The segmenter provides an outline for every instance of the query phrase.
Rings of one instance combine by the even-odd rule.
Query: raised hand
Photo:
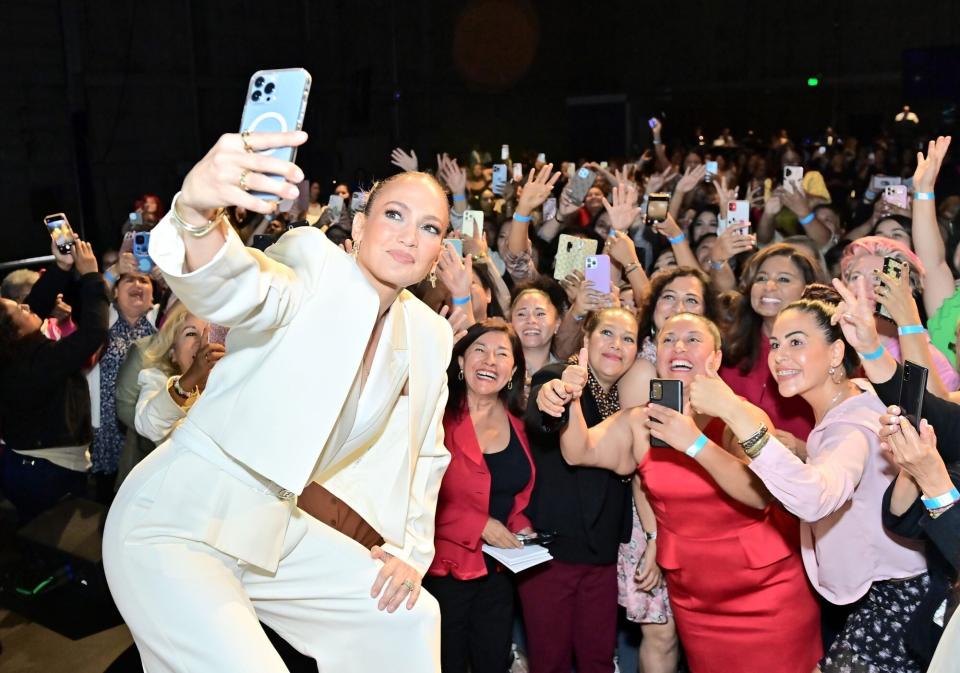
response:
[[[573,399],[572,394],[568,391],[566,386],[561,379],[552,379],[541,386],[538,393],[536,401],[538,408],[545,414],[557,418],[561,417],[567,404]]]
[[[89,273],[93,273],[97,272],[99,268],[97,260],[90,243],[75,238],[72,255],[74,262],[75,269],[81,276]]]
[[[801,185],[791,182],[785,184],[781,193],[781,198],[785,206],[799,217],[803,217],[810,213],[811,210],[805,193]]]
[[[579,317],[584,317],[587,313],[608,308],[612,305],[610,295],[602,293],[594,289],[594,284],[590,281],[582,281],[579,286],[576,298],[570,310],[572,311],[574,316]]]
[[[909,277],[909,265],[905,262],[899,262],[901,276],[888,275],[878,271],[876,275],[880,282],[874,289],[874,295],[878,303],[885,307],[898,326],[913,325],[921,324],[920,314],[912,292]]]
[[[621,231],[612,231],[605,244],[605,250],[610,257],[624,268],[632,264],[639,264],[639,260],[634,242],[631,238]]]
[[[752,234],[743,234],[741,228],[733,226],[727,228],[723,233],[719,235],[711,253],[711,260],[718,263],[725,262],[741,253],[751,251],[756,245],[756,236]]]
[[[635,198],[631,199],[631,193],[623,182],[613,186],[611,194],[613,201],[612,205],[604,196],[603,205],[607,213],[614,231],[626,231],[639,215],[642,209],[636,204]]]
[[[445,152],[443,155],[437,154],[438,175],[443,183],[449,188],[452,194],[464,194],[466,187],[466,169],[458,166],[456,159],[449,157]]]
[[[920,434],[904,416],[897,416],[896,431],[888,434],[881,442],[881,448],[888,451],[896,463],[911,476],[923,492],[931,498],[947,492],[954,487],[952,481],[942,458],[937,450],[937,440],[933,427],[924,419],[920,422]]]
[[[667,238],[675,238],[683,233],[681,228],[672,215],[668,214],[666,219],[662,221],[653,223],[653,227],[654,231]]]
[[[471,297],[472,277],[472,257],[461,258],[456,249],[451,243],[445,243],[437,267],[437,276],[450,292],[453,298]]]
[[[538,173],[535,169],[531,169],[528,179],[524,185],[517,206],[516,213],[522,216],[529,216],[534,210],[542,205],[550,195],[554,186],[560,177],[560,172],[553,172],[553,164],[548,162]]]
[[[559,282],[566,294],[568,301],[572,304],[576,299],[579,292],[580,286],[584,281],[584,275],[582,271],[574,270]]]
[[[925,158],[922,152],[917,152],[917,166],[913,178],[914,189],[919,192],[932,192],[941,166],[951,141],[951,136],[940,136],[935,140],[931,140],[928,145],[928,150]]]
[[[488,254],[489,248],[488,243],[480,227],[474,227],[473,236],[461,236],[463,243],[464,257],[469,257],[473,259],[484,259]]]
[[[250,194],[247,190],[272,194],[281,199],[295,199],[299,194],[299,183],[305,178],[302,170],[291,162],[276,158],[261,152],[282,147],[299,146],[306,142],[307,134],[301,131],[268,133],[255,132],[247,135],[245,140],[240,134],[224,134],[204,157],[193,167],[184,180],[176,205],[179,215],[192,225],[203,225],[215,209],[236,205],[261,214],[274,213],[278,201],[268,201]],[[269,176],[281,176],[281,181]],[[245,146],[249,146],[251,151],[246,151]]]
[[[728,175],[724,175],[713,182],[717,192],[719,200],[719,206],[722,213],[726,211],[728,203],[735,200],[736,194],[736,187],[730,185],[730,179]]]
[[[696,425],[692,417],[652,402],[647,406],[646,411],[648,418],[645,423],[650,435],[659,439],[678,451],[684,451],[694,443],[701,433],[700,429]]]
[[[450,325],[453,332],[455,341],[457,341],[465,335],[467,330],[470,326],[470,318],[460,306],[455,306],[452,310],[446,305],[440,309],[439,314],[441,317],[445,317]]]
[[[181,375],[180,384],[184,390],[204,390],[210,373],[215,365],[225,354],[225,347],[218,343],[209,343],[209,326],[206,326],[201,334],[201,346],[195,355],[192,363],[186,372]]]
[[[780,195],[782,190],[778,189],[774,191],[764,205],[763,210],[763,214],[768,217],[776,216],[783,208],[783,203]]]
[[[409,154],[399,147],[393,150],[391,154],[391,163],[405,172],[414,172],[418,170],[418,159],[415,151],[411,149]]]
[[[874,314],[873,304],[868,297],[865,277],[861,276],[857,279],[853,290],[837,278],[832,280],[833,285],[842,298],[831,321],[835,325],[839,324],[846,340],[856,351],[863,353],[874,352],[880,345]]]
[[[558,204],[557,219],[562,221],[568,218],[574,214],[579,210],[580,206],[572,199],[569,186],[564,188],[559,199]]]
[[[645,190],[648,194],[661,191],[667,183],[676,178],[679,172],[671,163],[667,168],[646,178],[645,183]]]
[[[691,191],[706,177],[706,164],[701,164],[693,168],[687,169],[676,185],[675,192],[686,193]]]
[[[580,350],[578,358],[578,364],[574,365],[569,365],[565,368],[560,380],[562,381],[571,399],[579,399],[587,385],[588,379],[588,349],[585,347]]]
[[[697,375],[689,385],[689,398],[691,408],[694,412],[720,418],[727,418],[730,410],[740,403],[739,398],[715,370],[708,370],[706,375]]]

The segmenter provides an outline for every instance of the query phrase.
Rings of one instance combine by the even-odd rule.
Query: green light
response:
[[[819,84],[819,79],[816,77],[810,77],[807,79],[807,83],[808,87],[817,87]]]

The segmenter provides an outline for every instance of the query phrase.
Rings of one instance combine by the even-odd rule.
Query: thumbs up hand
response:
[[[739,403],[739,398],[721,378],[716,370],[708,369],[706,375],[697,375],[689,385],[689,399],[692,410],[698,413],[721,418],[725,418],[728,410]]]
[[[577,399],[581,396],[583,389],[587,386],[588,376],[588,349],[585,347],[580,350],[577,365],[570,365],[564,370],[561,380],[564,384],[567,392],[571,399]]]

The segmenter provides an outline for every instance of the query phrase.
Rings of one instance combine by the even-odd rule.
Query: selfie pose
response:
[[[440,482],[450,456],[443,444],[442,419],[446,398],[445,372],[452,347],[450,326],[402,289],[423,279],[436,265],[448,223],[447,197],[435,179],[420,173],[401,173],[376,186],[353,223],[354,255],[348,255],[313,227],[289,232],[265,254],[246,248],[222,218],[223,208],[234,205],[265,214],[273,210],[276,197],[294,198],[303,173],[283,152],[306,142],[305,132],[225,134],[188,175],[168,214],[152,232],[150,253],[180,300],[197,316],[230,328],[226,355],[212,372],[203,395],[171,436],[131,472],[118,493],[104,531],[104,565],[113,596],[132,633],[147,671],[287,671],[259,624],[260,620],[325,670],[367,672],[401,654],[407,671],[439,671],[439,611],[436,601],[420,589],[420,581],[433,556],[433,519]],[[397,473],[408,477],[366,494],[385,543],[371,551],[297,508],[297,495],[318,476],[334,474],[380,441],[391,442]]]

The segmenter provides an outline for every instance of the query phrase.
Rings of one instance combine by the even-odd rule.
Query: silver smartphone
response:
[[[240,130],[254,132],[281,132],[301,130],[312,80],[311,75],[303,68],[282,69],[257,71],[250,79],[241,121]],[[285,161],[295,162],[297,148],[286,146],[260,152]],[[251,192],[254,196],[268,200],[279,200],[278,195],[258,192]],[[269,175],[272,179],[283,180],[282,176]]]

